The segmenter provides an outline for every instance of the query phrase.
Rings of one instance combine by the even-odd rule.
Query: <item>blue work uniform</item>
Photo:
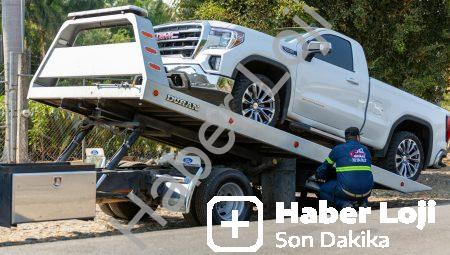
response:
[[[329,155],[316,172],[316,178],[327,181],[320,185],[320,199],[326,199],[340,209],[348,205],[350,202],[365,199],[369,196],[374,184],[371,169],[371,157],[370,153],[366,147],[355,140],[350,140],[345,143],[338,145],[332,149]]]

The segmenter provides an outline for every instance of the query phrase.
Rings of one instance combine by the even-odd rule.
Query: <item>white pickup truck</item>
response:
[[[354,40],[335,31],[319,28],[309,33],[302,34],[302,40],[298,40],[298,36],[287,36],[279,40],[269,35],[237,25],[218,21],[189,21],[156,26],[155,30],[164,64],[168,72],[185,72],[190,82],[188,87],[180,86],[179,89],[200,98],[214,102],[222,102],[224,95],[231,93],[233,97],[230,106],[236,112],[260,122],[314,138],[324,144],[331,146],[343,138],[345,129],[351,126],[361,127],[362,131],[362,142],[372,150],[376,163],[383,167],[413,180],[417,179],[424,167],[433,166],[438,167],[447,152],[447,143],[450,138],[450,112],[369,76],[367,64],[362,46]],[[288,73],[291,77],[276,94],[271,96],[261,92],[255,84],[242,73],[238,64],[242,65],[269,87],[274,87],[283,75]],[[321,44],[331,46],[331,50],[325,56],[318,48],[317,33],[327,42],[320,40]]]

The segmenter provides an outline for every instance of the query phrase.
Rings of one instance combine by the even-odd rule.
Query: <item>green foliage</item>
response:
[[[304,2],[291,0],[248,0],[244,1],[238,0],[209,0],[203,1],[195,0],[193,1],[181,1],[177,6],[177,13],[184,19],[196,19],[219,20],[240,25],[275,35],[279,28],[297,26],[293,21],[292,17],[296,15],[309,22],[311,19],[302,9]],[[283,12],[287,6],[290,9],[287,15]]]
[[[29,130],[29,151],[31,156],[34,160],[43,161],[55,160],[57,156],[61,153],[65,146],[69,144],[71,140],[71,136],[80,120],[75,115],[57,108],[51,107],[36,102],[30,101],[29,108],[32,114]]]
[[[448,74],[449,60],[449,37],[448,30],[450,26],[447,14],[450,3],[446,0],[431,0],[394,1],[390,0],[368,1],[364,0],[336,1],[306,0],[307,3],[318,8],[320,14],[332,24],[334,29],[347,35],[359,41],[364,47],[370,70],[372,76],[405,90],[432,102],[437,102],[441,100],[445,90],[450,84],[444,80]]]
[[[44,57],[45,53],[61,25],[65,20],[69,12],[100,8],[103,6],[102,1],[78,0],[37,0],[33,1],[26,1],[25,22],[25,33],[26,47],[30,49],[34,58],[33,60],[39,60]]]
[[[195,14],[199,19],[212,20],[213,20],[218,17],[221,17],[221,21],[231,21],[234,15],[231,13],[227,11],[227,9],[212,2],[204,2],[206,3],[201,4],[197,10],[196,9]]]
[[[194,15],[197,10],[200,6],[201,5],[207,1],[203,0],[178,0],[176,4],[176,13],[175,17],[177,21],[181,21],[193,19],[195,15]]]
[[[33,67],[36,68],[38,64],[45,54],[57,32],[62,23],[66,20],[67,14],[71,12],[126,5],[136,5],[148,10],[150,18],[153,24],[159,24],[169,21],[172,17],[172,10],[161,0],[104,0],[100,1],[82,0],[36,0],[34,1],[26,1],[25,33],[26,41],[26,46],[31,49],[33,58]],[[93,35],[98,37],[105,36],[98,33]],[[118,36],[117,40],[122,39]]]
[[[129,5],[134,5],[146,9],[148,12],[148,16],[151,21],[153,25],[156,25],[168,22],[168,21],[172,20],[173,13],[171,8],[161,0],[104,0],[104,7],[109,7]]]
[[[87,30],[81,31],[78,35],[76,40],[74,44],[77,46],[94,45],[102,44],[121,43],[133,41],[134,37],[131,26],[127,26],[125,27],[120,27],[104,28]]]
[[[447,86],[446,93],[444,93],[443,100],[441,102],[441,106],[449,111],[450,111],[450,66],[447,70],[446,77],[446,82]]]

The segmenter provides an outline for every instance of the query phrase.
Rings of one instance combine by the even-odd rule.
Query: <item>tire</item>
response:
[[[128,221],[132,219],[138,212],[140,210],[139,206],[138,206],[132,202],[118,202],[116,203],[110,203],[109,205],[111,209],[111,210],[116,216],[116,218],[123,219]]]
[[[191,212],[186,214],[183,213],[183,217],[186,223],[191,226],[199,226],[200,224],[197,218],[196,217],[195,212]]]
[[[108,203],[104,203],[106,204],[99,204],[99,208],[103,211],[102,212],[109,216],[116,218],[117,217],[111,209]]]
[[[236,80],[234,86],[232,93],[233,98],[230,103],[230,109],[235,112],[249,118],[253,119],[258,122],[272,126],[276,126],[278,123],[280,115],[281,105],[279,93],[275,94],[273,97],[264,94],[262,89],[243,75],[239,75]],[[255,75],[265,84],[270,88],[274,88],[274,83],[267,77],[260,74]],[[254,89],[256,89],[257,94],[260,94],[260,97],[255,97]],[[263,99],[266,103],[261,103]]]
[[[422,145],[420,141],[416,135],[410,132],[405,131],[401,131],[394,134],[391,140],[386,156],[380,162],[382,167],[390,171],[398,174],[412,180],[416,180],[419,176],[424,166],[425,157],[424,152]],[[406,149],[410,151],[403,155],[402,150]],[[416,153],[419,152],[418,156]],[[401,165],[405,165],[404,167]]]
[[[139,206],[132,202],[118,202],[116,203],[110,203],[109,206],[114,215],[113,217],[124,220],[129,221],[138,213],[141,208]],[[150,205],[150,207],[154,210],[156,210],[158,206],[156,205]],[[145,218],[149,216],[148,214],[144,214],[143,218]]]
[[[212,170],[210,175],[202,182],[195,193],[194,200],[197,219],[200,225],[207,225],[207,203],[216,195],[234,195],[252,196],[253,194],[249,179],[240,171],[228,168],[217,168]],[[226,202],[222,204],[216,203],[212,212],[212,224],[220,224],[222,221],[231,220],[232,210],[239,210],[238,219],[240,221],[245,221],[250,218],[252,207],[250,202]]]
[[[200,225],[199,220],[198,222],[197,215],[195,209],[195,202],[192,200],[191,202],[190,209],[189,213],[183,213],[183,217],[186,223],[191,226],[196,226]],[[196,192],[195,190],[192,199],[195,199]]]

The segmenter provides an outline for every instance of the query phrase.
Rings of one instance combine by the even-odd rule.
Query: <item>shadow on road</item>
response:
[[[15,241],[1,242],[0,247],[12,246],[39,243],[43,243],[61,241],[79,239],[84,239],[89,238],[111,236],[117,235],[121,235],[121,232],[111,227],[109,230],[101,232],[89,233],[77,231],[72,231],[68,233],[63,233],[66,235],[55,235],[50,237],[36,238],[31,237],[20,241]],[[155,231],[174,229],[190,227],[191,226],[187,224],[178,217],[172,217],[164,217],[169,223],[164,227],[160,225],[156,222],[148,218],[142,220],[130,231],[133,233],[141,233]],[[126,227],[127,221],[119,221]]]

